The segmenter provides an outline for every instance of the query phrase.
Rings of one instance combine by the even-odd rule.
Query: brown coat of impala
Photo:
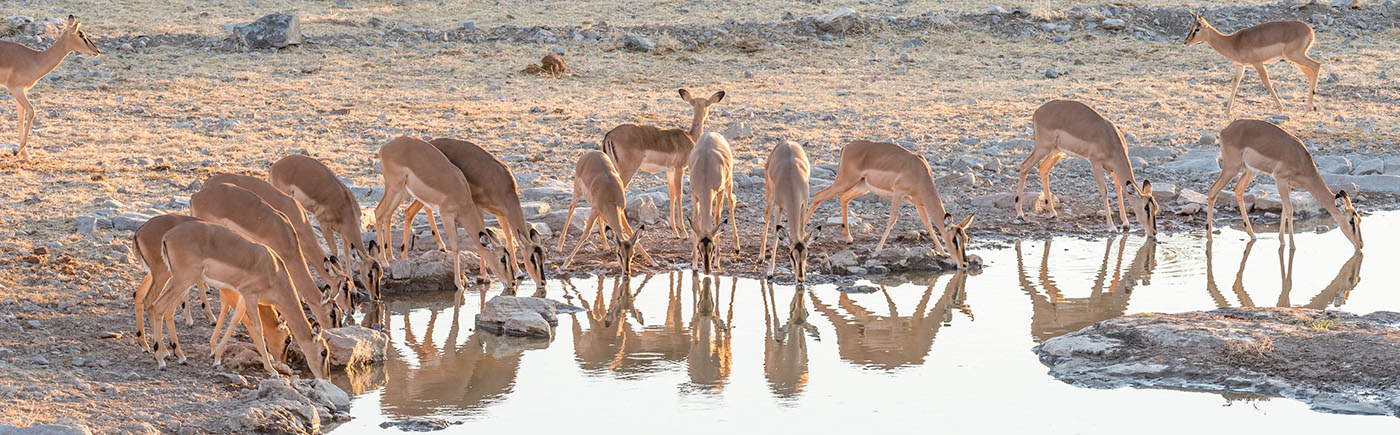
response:
[[[737,227],[737,221],[734,217],[737,199],[733,186],[733,160],[732,151],[726,139],[717,133],[706,133],[699,138],[689,160],[693,218],[687,217],[693,237],[693,264],[699,264],[704,273],[709,274],[717,264],[718,250],[717,236],[722,226],[721,217],[727,203],[730,213],[730,224],[734,242],[734,253],[738,254],[740,250]]]
[[[1282,60],[1286,60],[1298,67],[1308,79],[1309,87],[1307,111],[1316,110],[1314,99],[1322,63],[1309,57],[1307,53],[1314,42],[1314,31],[1306,22],[1294,20],[1265,22],[1227,35],[1221,33],[1199,16],[1193,13],[1194,23],[1185,41],[1186,45],[1206,43],[1235,64],[1234,78],[1231,95],[1225,111],[1228,115],[1235,99],[1246,66],[1252,66],[1260,76],[1262,82],[1275,102],[1277,111],[1283,112],[1282,104],[1272,85],[1266,69],[1266,64]]]
[[[1242,196],[1257,173],[1269,174],[1275,179],[1283,208],[1279,236],[1281,242],[1287,232],[1290,246],[1297,247],[1292,239],[1294,230],[1291,192],[1293,188],[1302,188],[1309,192],[1323,207],[1358,251],[1363,247],[1360,225],[1361,218],[1346,191],[1339,191],[1334,195],[1324,181],[1308,151],[1299,139],[1276,125],[1265,121],[1242,119],[1233,122],[1221,131],[1221,174],[1208,190],[1207,227],[1208,237],[1212,230],[1215,200],[1220,192],[1237,174],[1241,176],[1234,189],[1240,210],[1247,210]],[[1253,239],[1254,233],[1247,213],[1241,212],[1247,232]]]
[[[513,174],[505,164],[488,151],[471,142],[447,138],[438,138],[429,142],[460,169],[471,188],[472,199],[479,208],[496,216],[506,239],[504,243],[513,252],[518,245],[526,259],[526,270],[542,290],[546,283],[545,267],[547,262],[540,234],[525,219]],[[421,201],[413,201],[406,211],[406,220],[411,223],[419,211],[425,209]],[[439,247],[445,246],[433,221],[431,209],[426,209],[431,230]],[[410,240],[409,226],[405,226],[404,240]],[[409,246],[405,241],[405,252]]]
[[[915,206],[917,215],[933,240],[937,253],[951,256],[963,269],[969,266],[965,250],[969,241],[966,231],[973,218],[972,214],[955,224],[951,219],[951,214],[946,212],[929,166],[924,157],[893,143],[858,140],[849,143],[842,150],[837,173],[832,184],[814,194],[811,205],[802,221],[807,222],[820,204],[832,198],[839,198],[843,230],[847,243],[853,243],[847,220],[849,202],[857,197],[871,192],[891,200],[891,209],[886,229],[874,251],[881,250],[893,226],[897,221],[902,203],[905,199]]]
[[[273,249],[286,264],[291,281],[301,298],[307,301],[310,309],[318,322],[336,327],[340,325],[339,310],[333,307],[338,299],[336,290],[325,294],[314,282],[302,253],[304,249],[289,218],[252,192],[236,185],[220,183],[208,183],[190,198],[190,206],[193,216],[208,222],[223,225],[242,233],[249,238]],[[344,285],[338,280],[333,280],[327,283],[338,286]]]
[[[166,352],[163,341],[164,333],[159,320],[173,317],[174,310],[188,288],[204,280],[215,287],[235,290],[241,297],[241,303],[235,309],[234,318],[245,316],[253,317],[248,323],[253,329],[250,334],[266,368],[273,377],[278,376],[264,341],[260,305],[269,305],[281,313],[288,328],[316,378],[325,379],[329,361],[326,341],[321,337],[319,324],[306,318],[302,310],[302,301],[293,287],[285,264],[271,249],[219,224],[199,221],[182,223],[169,230],[162,239],[161,250],[172,275],[151,308],[153,335],[158,349],[154,352],[160,368],[164,368]],[[171,328],[170,347],[178,349],[176,331]]]
[[[605,240],[610,239],[614,242],[622,276],[631,276],[633,254],[640,254],[648,264],[655,265],[654,261],[638,242],[642,230],[636,230],[628,223],[625,213],[626,199],[620,179],[612,161],[599,151],[588,151],[580,158],[575,169],[574,192],[559,239],[559,249],[563,250],[574,211],[580,199],[586,199],[591,207],[581,238],[564,263],[560,270],[569,268],[575,254],[590,237],[595,222],[603,228],[599,230]]]
[[[137,340],[143,351],[150,352],[151,348],[145,335],[146,309],[159,296],[155,292],[163,288],[171,276],[160,251],[160,242],[165,233],[181,223],[198,220],[197,218],[176,214],[165,214],[149,219],[136,230],[132,236],[133,250],[147,270],[147,274],[133,295]],[[203,307],[208,318],[214,319],[206,289],[201,286],[200,291]],[[187,325],[193,325],[193,318],[190,314],[190,308],[187,302],[185,315]],[[183,353],[178,349],[174,349],[183,360]]]
[[[765,163],[765,194],[764,229],[760,252],[768,253],[767,248],[770,217],[774,228],[774,240],[767,275],[771,279],[775,269],[779,237],[786,238],[795,279],[799,283],[805,282],[805,265],[808,253],[807,247],[814,232],[806,229],[807,222],[803,220],[810,205],[810,163],[804,150],[797,142],[787,141],[775,146]],[[780,222],[785,217],[789,229],[785,230]]]
[[[21,159],[26,159],[28,137],[36,112],[27,97],[27,92],[41,78],[56,68],[69,53],[76,52],[93,56],[100,55],[100,50],[80,28],[81,24],[73,15],[69,15],[65,26],[58,38],[48,49],[41,51],[34,50],[20,44],[8,41],[0,41],[0,81],[11,93],[19,107],[17,113],[20,117],[21,144],[15,154]]]
[[[681,222],[683,218],[682,201],[683,178],[693,146],[703,132],[703,125],[707,118],[709,106],[721,102],[725,96],[725,91],[720,91],[707,98],[694,97],[684,88],[677,91],[683,100],[692,106],[694,114],[689,132],[678,129],[665,129],[635,124],[623,124],[608,132],[603,139],[602,151],[613,161],[625,190],[639,169],[651,173],[665,172],[668,178],[669,202],[668,222],[672,227],[674,235],[680,237],[682,233]]]
[[[268,180],[273,186],[291,196],[316,218],[328,247],[333,254],[339,254],[341,259],[354,260],[358,280],[368,291],[373,299],[378,300],[384,271],[378,260],[380,246],[373,240],[365,242],[362,235],[361,208],[353,193],[333,172],[320,161],[304,155],[293,154],[276,161],[269,170]],[[338,246],[336,242],[337,237],[343,243]]]
[[[406,136],[394,139],[380,148],[379,153],[385,186],[384,195],[375,211],[375,228],[386,260],[392,259],[393,250],[389,240],[393,214],[404,201],[412,198],[435,210],[442,220],[453,260],[455,282],[459,290],[465,289],[461,272],[458,230],[459,224],[475,242],[472,246],[480,259],[482,268],[490,270],[502,283],[507,293],[513,293],[517,282],[513,258],[507,248],[493,231],[487,229],[480,209],[472,199],[471,189],[460,169],[454,165],[436,148],[421,139]]]
[[[1043,192],[1035,204],[1036,211],[1047,210],[1052,217],[1057,216],[1055,205],[1059,200],[1050,192],[1049,177],[1051,169],[1067,154],[1089,160],[1092,174],[1104,203],[1106,224],[1111,228],[1119,228],[1112,216],[1112,209],[1104,182],[1104,172],[1111,176],[1117,191],[1121,228],[1126,231],[1128,224],[1127,210],[1124,206],[1124,196],[1132,195],[1134,214],[1147,236],[1154,237],[1156,232],[1156,216],[1160,208],[1152,194],[1151,183],[1144,179],[1140,189],[1135,179],[1122,134],[1113,123],[1085,104],[1068,100],[1053,100],[1042,105],[1033,113],[1034,146],[1030,154],[1020,167],[1015,199],[1018,220],[1024,218],[1022,204],[1025,182],[1031,168],[1036,167],[1040,175]]]

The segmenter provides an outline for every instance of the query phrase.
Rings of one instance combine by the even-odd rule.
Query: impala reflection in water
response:
[[[595,422],[628,421],[636,427],[668,427],[671,433],[693,433],[718,427],[739,430],[782,428],[816,433],[921,427],[932,421],[953,432],[1116,433],[1127,427],[1143,428],[1137,416],[1144,407],[1209,423],[1212,431],[1249,429],[1291,432],[1339,427],[1375,434],[1394,429],[1394,419],[1312,413],[1301,402],[1242,393],[1208,393],[1136,389],[1098,390],[1075,387],[1051,378],[1030,347],[1112,317],[1151,312],[1178,312],[1230,306],[1286,306],[1341,309],[1362,314],[1380,310],[1400,311],[1400,293],[1386,287],[1398,277],[1385,260],[1364,261],[1346,240],[1331,233],[1298,233],[1298,250],[1283,249],[1269,236],[1251,243],[1242,232],[1226,228],[1208,242],[1202,233],[1166,235],[1151,240],[1135,234],[1096,239],[1028,239],[999,250],[979,250],[987,265],[982,272],[874,277],[856,283],[872,292],[843,292],[831,284],[809,286],[672,271],[629,277],[599,277],[551,281],[550,297],[577,310],[561,313],[553,341],[499,337],[473,328],[481,304],[500,293],[498,286],[458,300],[451,292],[390,294],[386,303],[367,307],[361,325],[383,324],[392,339],[387,362],[354,369],[335,381],[353,394],[352,419],[334,431],[379,431],[378,423],[431,417],[464,424],[461,430],[516,430],[523,425],[555,425],[587,433],[598,432]],[[1400,258],[1400,248],[1378,243],[1365,248],[1372,258]],[[880,418],[849,420],[852,411],[878,411]],[[1400,213],[1367,216],[1368,222],[1396,221]]]

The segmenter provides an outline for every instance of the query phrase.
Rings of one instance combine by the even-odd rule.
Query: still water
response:
[[[1142,389],[1093,390],[1075,387],[1051,378],[1030,347],[1107,318],[1138,312],[1178,312],[1228,306],[1302,306],[1364,312],[1400,309],[1397,232],[1400,211],[1365,217],[1366,256],[1357,255],[1339,231],[1299,233],[1297,251],[1280,250],[1274,233],[1264,233],[1252,244],[1241,231],[1225,228],[1208,246],[1203,231],[1166,236],[1153,243],[1135,235],[1093,240],[1066,238],[1027,240],[1003,248],[975,251],[986,263],[984,272],[886,277],[863,282],[872,293],[847,293],[827,284],[805,288],[725,277],[700,277],[680,271],[622,279],[603,277],[551,283],[550,296],[580,307],[583,312],[563,314],[553,342],[494,337],[472,326],[482,295],[470,292],[459,307],[450,293],[395,295],[384,310],[393,345],[388,362],[335,379],[353,395],[352,420],[334,431],[400,433],[379,423],[431,416],[462,423],[449,431],[566,431],[584,433],[685,433],[774,430],[825,433],[909,429],[955,433],[1166,433],[1234,431],[1396,433],[1400,418],[1317,413],[1298,401],[1245,395]]]

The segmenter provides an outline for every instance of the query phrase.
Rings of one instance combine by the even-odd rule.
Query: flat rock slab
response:
[[[1051,339],[1033,349],[1055,378],[1077,386],[1099,388],[1141,387],[1254,393],[1295,399],[1309,404],[1314,410],[1338,413],[1400,416],[1400,313],[1378,312],[1363,316],[1334,311],[1278,308],[1230,308],[1177,314],[1137,314],[1100,322],[1073,333]]]
[[[474,321],[478,327],[494,334],[538,338],[552,338],[554,327],[558,325],[557,306],[565,304],[544,298],[520,297],[500,295],[488,300]]]
[[[362,365],[385,360],[388,348],[389,336],[384,332],[356,325],[326,330],[323,334],[328,346],[331,365],[336,368]]]

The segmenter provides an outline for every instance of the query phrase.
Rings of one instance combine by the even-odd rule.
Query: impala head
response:
[[[719,91],[707,98],[694,97],[685,89],[679,89],[678,92],[681,98],[692,106],[694,110],[694,115],[691,132],[693,140],[697,140],[702,126],[708,115],[708,107],[721,101],[725,95],[725,91]]]
[[[489,251],[491,256],[482,256],[482,260],[501,282],[507,292],[513,291],[518,284],[517,266],[511,252],[500,242],[501,238],[496,233],[495,229],[488,229],[478,234],[478,241],[484,252]]]
[[[819,225],[813,230],[804,234],[796,234],[797,237],[792,237],[783,225],[777,225],[776,228],[777,235],[785,240],[789,248],[789,256],[793,264],[793,271],[795,280],[799,285],[805,282],[805,274],[809,243],[815,233],[820,232],[821,226]]]
[[[1143,227],[1145,237],[1155,237],[1157,226],[1156,216],[1160,211],[1160,207],[1154,196],[1150,181],[1144,179],[1140,188],[1131,180],[1125,183],[1124,191],[1131,195],[1132,209],[1139,224]]]
[[[946,234],[944,242],[953,258],[957,262],[959,269],[968,269],[969,263],[966,252],[967,247],[970,241],[967,230],[975,217],[975,214],[970,214],[960,222],[955,223],[953,222],[951,213],[945,213],[944,220],[946,230]]]
[[[698,255],[701,265],[701,271],[705,274],[711,274],[718,257],[717,238],[724,227],[723,223],[717,223],[708,229],[697,229],[689,216],[687,216],[686,221],[694,235],[693,241],[694,245],[693,248]]]
[[[341,297],[340,293],[344,290],[339,290],[328,284],[322,284],[320,288],[322,295],[321,303],[330,318],[327,320],[332,328],[337,328],[342,326],[342,309],[340,306]],[[340,284],[343,286],[345,284],[343,280]]]
[[[1203,34],[1203,30],[1210,27],[1208,23],[1201,17],[1194,12],[1191,13],[1193,24],[1184,41],[1185,45],[1193,45],[1205,42],[1205,37]]]
[[[1346,236],[1354,245],[1357,250],[1363,249],[1363,241],[1360,228],[1361,218],[1359,212],[1355,209],[1349,196],[1345,190],[1339,190],[1334,198],[1335,204],[1341,212],[1332,216]]]
[[[637,242],[646,228],[644,225],[639,227],[630,238],[625,239],[619,238],[618,233],[613,230],[610,226],[605,226],[605,234],[608,238],[615,246],[622,277],[630,277],[632,272],[632,266],[633,258],[636,252]]]
[[[60,36],[60,42],[64,42],[69,43],[72,51],[76,51],[87,55],[96,56],[100,54],[100,49],[93,43],[85,32],[80,28],[81,24],[74,15],[69,15],[63,32]]]
[[[378,241],[370,240],[366,245],[366,252],[370,258],[360,258],[359,254],[352,245],[350,250],[353,257],[360,263],[359,274],[357,278],[357,284],[366,290],[372,299],[378,299],[384,275],[383,267],[378,259],[380,255]]]
[[[540,233],[532,227],[521,239],[524,243],[527,257],[525,265],[526,272],[532,277],[540,288],[544,288],[546,284],[545,267],[547,263]]]
[[[322,335],[321,327],[319,323],[313,320],[311,323],[311,331],[312,335],[306,340],[297,340],[298,346],[306,360],[307,364],[316,378],[323,379],[327,378],[326,374],[329,373],[329,367],[330,363],[328,346]]]

